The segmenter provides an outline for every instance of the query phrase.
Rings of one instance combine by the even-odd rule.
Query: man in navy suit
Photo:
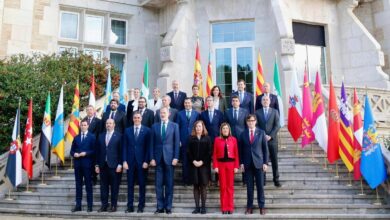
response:
[[[263,184],[264,182],[264,176],[263,172],[267,171],[268,151],[267,144],[266,135],[264,131],[256,127],[256,116],[252,114],[247,116],[246,121],[248,128],[244,130],[239,139],[240,146],[240,158],[241,170],[246,173],[247,183],[247,208],[245,214],[253,214],[254,180],[256,184],[258,205],[260,209],[260,214],[263,215],[265,214],[265,201]]]
[[[76,184],[76,206],[72,210],[72,212],[80,211],[82,210],[81,206],[83,182],[84,182],[87,194],[87,212],[91,212],[93,204],[92,181],[92,169],[94,161],[95,148],[95,135],[89,132],[88,131],[88,124],[87,120],[82,120],[80,124],[81,134],[77,135],[74,139],[72,143],[70,154],[73,158],[75,178]]]
[[[141,124],[149,128],[153,125],[154,121],[154,112],[146,107],[147,102],[145,97],[140,97],[138,100],[138,107],[137,111],[141,114],[142,118]],[[129,122],[127,123],[129,127],[134,125],[133,119],[132,117],[131,121],[127,121]],[[133,111],[132,115],[134,113]]]
[[[274,185],[277,187],[282,187],[279,181],[278,162],[278,139],[277,134],[280,128],[279,118],[279,114],[277,110],[269,107],[270,101],[268,96],[262,96],[262,102],[263,108],[256,111],[256,115],[258,123],[257,126],[264,131],[265,131],[271,163],[272,163],[272,168]]]
[[[169,95],[171,99],[170,107],[178,110],[179,111],[183,110],[184,108],[184,100],[187,96],[187,94],[185,92],[179,91],[179,83],[177,80],[173,80],[172,83],[172,89],[174,89],[170,92],[166,94]]]
[[[142,213],[144,209],[145,205],[145,171],[148,167],[149,158],[148,151],[150,147],[151,141],[151,132],[149,128],[141,124],[142,118],[141,113],[136,110],[133,114],[133,126],[126,129],[123,138],[123,167],[127,172],[128,197],[128,201],[126,213],[134,212],[133,204],[134,198],[134,186],[135,178],[139,179],[138,180],[139,188],[139,200],[137,213]],[[137,175],[136,177],[135,172]]]
[[[118,100],[119,103],[120,100],[120,96],[119,92],[113,92],[112,95],[112,99]],[[124,112],[126,112],[126,106],[124,104],[120,103],[118,107],[118,110]],[[109,112],[111,110],[110,105],[107,105],[105,111],[105,112]]]
[[[122,134],[114,129],[115,127],[115,121],[111,118],[106,120],[106,131],[101,133],[98,138],[97,145],[97,158],[95,168],[96,172],[100,174],[100,178],[101,202],[101,207],[97,212],[116,212],[120,180],[120,175],[122,171]],[[111,207],[108,206],[109,187],[111,191]]]
[[[238,91],[232,93],[232,97],[233,96],[235,95],[239,97],[240,101],[240,107],[245,109],[251,114],[255,113],[254,112],[254,104],[253,95],[249,92],[245,91],[246,85],[244,80],[243,79],[239,79],[241,80],[238,80],[237,85]],[[231,106],[231,103],[230,104]]]
[[[132,116],[133,112],[138,110],[139,106],[139,100],[141,93],[140,89],[139,88],[135,88],[134,91],[134,99],[129,101],[127,105],[126,115],[127,119],[127,122],[130,123],[129,126],[132,126]]]
[[[173,195],[174,167],[177,163],[179,158],[179,151],[180,139],[179,128],[177,124],[168,120],[169,112],[167,107],[162,107],[160,110],[160,114],[161,122],[155,123],[152,127],[152,142],[150,152],[150,166],[156,166],[156,174],[155,183],[157,203],[157,208],[154,214],[163,213],[165,208],[166,214],[171,214]]]
[[[182,176],[183,184],[188,185],[190,184],[189,179],[189,163],[187,159],[187,151],[188,141],[191,134],[194,123],[199,119],[199,113],[192,108],[192,102],[191,98],[187,97],[184,101],[184,103],[185,109],[179,112],[177,116],[176,121],[179,126],[180,134],[180,140],[181,144],[180,153],[180,159],[182,163]]]
[[[224,121],[224,117],[222,112],[216,109],[214,109],[214,100],[212,96],[208,96],[206,99],[206,104],[207,102],[208,109],[202,112],[200,117],[202,121],[203,121],[205,125],[209,135],[213,143],[214,143],[215,136],[216,137],[220,135],[220,127],[221,125]]]
[[[166,95],[162,97],[162,107],[167,107],[169,111],[169,121],[175,122],[176,120],[177,115],[178,111],[177,109],[170,107],[171,99],[169,95]],[[159,108],[156,112],[154,120],[155,123],[157,123],[161,122],[160,116],[160,112]]]
[[[264,90],[264,93],[259,96],[256,97],[256,101],[255,110],[256,111],[261,108],[263,107],[262,102],[262,97],[264,96],[268,96],[270,100],[270,104],[269,107],[270,107],[277,110],[279,114],[279,106],[278,99],[276,95],[270,93],[270,85],[269,83],[265,83],[263,86]]]
[[[117,131],[123,134],[124,130],[126,127],[127,122],[126,121],[126,113],[118,110],[119,102],[118,100],[114,99],[113,98],[110,102],[110,111],[107,111],[103,114],[101,126],[102,127],[102,131],[106,131],[106,123],[107,119],[113,119],[115,123],[115,131]]]

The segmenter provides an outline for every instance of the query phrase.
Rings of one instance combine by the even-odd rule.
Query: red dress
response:
[[[234,203],[233,199],[234,193],[234,168],[239,168],[239,158],[237,142],[236,138],[232,136],[226,138],[220,137],[216,137],[214,142],[213,165],[213,169],[218,168],[219,172],[220,194],[221,212],[228,211],[233,212],[234,208]]]

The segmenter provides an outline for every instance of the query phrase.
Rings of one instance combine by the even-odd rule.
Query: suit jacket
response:
[[[94,163],[95,147],[95,143],[96,139],[94,134],[89,132],[88,132],[86,136],[82,142],[81,139],[81,134],[77,135],[74,139],[71,146],[70,154],[74,159],[74,167],[77,168],[81,167],[90,168],[92,167]],[[86,156],[77,158],[74,157],[75,152],[76,153],[80,153],[82,152],[86,152]]]
[[[127,122],[126,121],[126,113],[121,111],[117,110],[114,118],[115,124],[115,131],[117,131],[123,134],[124,130],[126,127]],[[102,132],[106,131],[106,126],[105,124],[107,120],[110,117],[111,111],[108,111],[103,114],[101,126],[102,129],[101,130]]]
[[[161,108],[162,104],[162,102],[161,98],[157,98],[159,99],[157,101],[155,105],[154,103],[154,99],[149,99],[147,104],[147,108],[153,111],[154,113],[155,114],[157,110]]]
[[[137,163],[141,167],[144,162],[149,163],[149,156],[148,152],[150,148],[151,140],[151,130],[147,126],[141,125],[139,132],[138,138],[135,138],[135,130],[133,125],[125,130],[125,134],[123,136],[123,142],[122,151],[123,161],[128,163],[129,166],[133,165]]]
[[[215,137],[219,136],[220,134],[220,127],[221,125],[224,121],[224,117],[222,112],[216,109],[214,109],[214,113],[212,122],[210,122],[209,114],[208,110],[202,112],[201,115],[200,119],[204,122],[205,125],[209,135],[211,138],[212,142],[214,142]]]
[[[228,158],[230,158],[234,159],[234,168],[239,168],[239,155],[237,139],[233,136],[229,136],[226,140],[224,138],[220,137],[215,138],[213,152],[213,168],[219,168],[220,161],[219,163],[218,159],[224,158],[225,146],[226,145],[227,145],[228,153]]]
[[[101,119],[100,119],[95,116],[91,121],[88,128],[88,132],[89,132],[95,135],[96,138],[98,135],[101,131]],[[82,120],[88,120],[88,116],[87,116]]]
[[[166,138],[163,140],[161,133],[162,122],[156,123],[152,126],[152,143],[149,150],[150,156],[150,160],[155,160],[157,165],[163,162],[167,165],[171,165],[174,158],[175,159],[179,159],[180,136],[179,132],[179,128],[177,124],[173,122],[169,121],[166,128]],[[161,160],[163,157],[164,161]]]
[[[128,124],[131,120],[132,123],[132,116],[134,111],[138,109],[138,100],[132,100],[128,102],[127,106],[126,115]],[[136,104],[135,109],[133,105],[133,104]]]
[[[198,119],[199,121],[200,114],[194,109],[192,109],[191,114],[189,119],[187,119],[186,112],[186,110],[184,109],[177,114],[176,123],[178,124],[180,133],[180,140],[182,144],[183,145],[187,145],[189,136],[191,135],[192,129],[194,124]]]
[[[246,109],[242,108],[239,108],[238,113],[238,120],[235,120],[233,115],[234,113],[234,109],[232,108],[228,108],[230,109],[226,110],[224,115],[225,117],[225,121],[231,126],[232,134],[234,137],[238,138],[243,130],[246,128],[246,117],[247,117],[249,113]]]
[[[126,106],[124,104],[120,103],[117,109],[118,110],[124,112],[126,112]],[[106,108],[105,112],[107,112],[111,111],[110,105],[107,105]]]
[[[174,108],[169,108],[170,115],[169,116],[169,121],[174,122],[176,121],[176,117],[177,117],[178,110]],[[160,110],[159,108],[156,112],[155,116],[154,117],[154,123],[158,123],[161,122],[160,115]]]
[[[122,135],[119,131],[114,131],[108,144],[107,146],[105,142],[106,136],[106,132],[102,132],[99,136],[97,143],[96,154],[97,152],[96,159],[96,164],[100,167],[104,167],[107,158],[107,164],[109,168],[117,168],[118,165],[122,165]]]
[[[253,114],[254,112],[254,106],[253,95],[249,92],[245,91],[244,93],[244,97],[242,102],[240,102],[240,107],[243,108],[247,109],[250,114]],[[238,91],[231,93],[231,97],[235,95],[239,97],[239,95]],[[231,99],[229,105],[231,107],[232,107],[231,103]]]
[[[249,130],[247,127],[240,136],[239,141],[240,160],[240,164],[244,164],[245,168],[248,168],[251,164],[252,161],[256,169],[262,169],[263,164],[268,164],[268,153],[269,155],[267,143],[264,131],[258,128],[255,128],[254,135],[254,140],[252,144],[250,141],[250,135]]]
[[[142,119],[141,124],[147,127],[151,128],[154,122],[154,112],[152,110],[145,108],[143,111],[142,115]],[[133,116],[131,116],[129,121],[129,117],[127,123],[128,127],[130,127],[134,125],[133,118]]]
[[[279,111],[279,106],[278,99],[276,95],[270,93],[269,96],[270,100],[270,104],[269,108],[270,107],[277,110],[279,112],[277,113],[281,113]],[[256,101],[255,110],[256,111],[261,108],[263,108],[261,101],[263,96],[264,96],[264,94],[260,94],[262,95],[256,97]]]
[[[169,95],[171,99],[170,107],[173,108],[178,109],[176,110],[180,111],[184,109],[184,100],[187,96],[187,94],[185,92],[179,91],[178,96],[176,100],[174,98],[174,92],[172,91],[166,94]]]
[[[223,98],[219,98],[219,102],[218,109],[219,110],[222,112],[225,112],[227,108],[226,100]]]
[[[277,132],[278,132],[280,128],[279,119],[279,115],[278,111],[272,108],[269,108],[268,112],[268,116],[265,120],[264,111],[262,107],[261,109],[257,110],[255,114],[256,114],[257,122],[257,127],[258,127],[264,131],[267,135],[271,136],[271,141],[270,139],[269,144],[277,144],[278,139],[277,138]]]

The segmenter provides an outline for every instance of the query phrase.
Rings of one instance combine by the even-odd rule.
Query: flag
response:
[[[275,54],[274,72],[274,92],[277,96],[278,101],[279,105],[279,116],[280,126],[283,127],[284,127],[285,124],[284,111],[283,101],[281,95],[282,97],[281,83],[280,85],[279,70],[276,56]]]
[[[340,130],[340,117],[335,92],[333,85],[332,78],[330,78],[329,94],[328,113],[329,122],[328,127],[328,135],[327,156],[329,163],[333,163],[340,158],[339,153],[339,139],[338,135]]]
[[[201,70],[200,56],[199,45],[199,39],[197,39],[196,50],[195,58],[194,75],[194,82],[193,84],[198,86],[199,90],[199,96],[202,97],[203,97],[203,82]]]
[[[354,179],[358,181],[361,177],[361,173],[360,169],[361,159],[362,146],[363,136],[363,128],[361,112],[361,105],[358,99],[356,89],[354,89],[353,106],[353,133],[354,131],[353,139],[353,145],[354,151],[353,155]]]
[[[327,152],[328,133],[325,115],[325,111],[322,94],[322,85],[320,76],[318,72],[317,71],[315,85],[315,89],[313,103],[313,117],[312,121],[313,127],[313,133],[315,134],[315,138],[319,144],[320,147],[326,152]]]
[[[107,79],[105,95],[103,111],[104,112],[106,111],[106,107],[108,106],[111,99],[111,95],[112,91],[111,86],[111,80],[110,69],[108,69]]]
[[[13,187],[17,187],[22,181],[22,159],[20,151],[20,145],[21,147],[20,138],[20,103],[16,114],[15,119],[12,136],[12,140],[9,151],[8,157],[5,174],[8,178],[13,186]]]
[[[39,150],[42,157],[45,162],[46,160],[46,164],[50,167],[50,163],[51,151],[50,153],[52,134],[51,118],[50,101],[50,92],[49,92],[46,100],[44,116],[42,124],[42,129],[40,137],[39,146]]]
[[[263,70],[261,56],[260,57],[260,52],[259,50],[257,63],[256,82],[256,96],[258,96],[262,94],[263,92],[263,86],[265,82],[264,79],[263,74],[264,76]]]
[[[96,99],[95,86],[95,82],[94,75],[93,73],[91,79],[92,83],[91,81],[91,86],[89,96],[89,105],[91,105],[95,107],[96,107]],[[78,87],[78,82],[77,85]],[[78,94],[78,91],[77,92]]]
[[[313,116],[312,107],[312,101],[310,89],[308,79],[306,68],[305,69],[304,75],[303,92],[303,100],[302,121],[302,129],[303,133],[302,140],[302,147],[303,147],[309,144],[313,141],[315,136],[312,130],[312,120]]]
[[[68,129],[65,137],[68,142],[72,143],[73,140],[75,136],[77,136],[79,133],[79,126],[80,122],[79,115],[79,90],[79,83],[77,82],[75,89],[74,97],[73,102],[72,108],[72,112],[70,116],[68,127]],[[91,100],[91,94],[93,95],[91,91],[90,96],[90,102]]]
[[[52,143],[52,147],[53,153],[55,153],[62,163],[64,163],[65,157],[64,135],[64,119],[63,98],[63,86],[62,86],[57,108],[56,116],[53,129]]]
[[[212,95],[211,92],[212,86],[213,88],[212,72],[211,58],[211,54],[209,52],[209,60],[207,69],[206,90],[206,97]]]
[[[32,140],[33,134],[32,129],[33,125],[32,110],[32,99],[30,99],[28,110],[26,125],[24,135],[22,151],[22,166],[24,170],[25,170],[27,174],[29,179],[32,179],[33,173],[33,168],[32,147]]]
[[[120,103],[125,105],[126,106],[127,106],[128,100],[127,85],[126,73],[125,70],[122,70],[120,80],[120,86],[119,90],[120,98]]]
[[[149,97],[149,70],[148,59],[146,59],[144,66],[144,70],[142,79],[141,96],[146,98],[148,101]]]
[[[288,131],[289,131],[295,142],[297,142],[298,138],[302,135],[302,102],[301,91],[298,85],[297,78],[295,73],[294,71],[291,80],[290,90],[289,97],[288,121]]]
[[[366,95],[365,99],[364,114],[363,138],[363,142],[361,158],[361,172],[364,178],[372,189],[376,188],[379,185],[387,179],[386,169],[383,158],[380,144],[377,138],[377,133],[375,125],[375,121],[368,98]]]
[[[344,83],[342,83],[341,92],[340,114],[340,118],[339,147],[339,153],[342,160],[350,173],[353,169],[353,136],[351,124],[351,116],[348,108],[347,101],[347,97],[344,86]]]

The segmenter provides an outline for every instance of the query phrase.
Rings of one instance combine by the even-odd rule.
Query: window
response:
[[[78,38],[79,15],[78,13],[68,12],[61,12],[61,18],[60,25],[61,23],[60,32],[60,36],[61,38],[77,40]]]
[[[225,23],[221,23],[213,24],[212,29],[212,37],[213,43],[222,42],[248,41],[253,41],[254,39],[254,22],[253,22],[247,21],[249,22],[241,22]]]
[[[102,58],[102,52],[101,50],[91,49],[84,49],[84,53],[93,57],[94,60],[101,60]]]
[[[126,56],[126,55],[122,53],[118,53],[112,52],[110,54],[110,62],[114,67],[115,68],[119,70],[120,71],[124,70],[123,69],[124,64]]]
[[[65,51],[74,55],[76,55],[78,51],[78,48],[77,47],[61,46],[60,45],[58,52],[61,54],[65,52]]]
[[[317,25],[313,25],[301,23],[293,22],[293,27],[294,39],[296,43],[295,50],[295,55],[294,55],[297,74],[298,82],[303,82],[303,76],[306,64],[308,68],[308,73],[309,81],[313,83],[315,82],[316,72],[320,73],[322,83],[327,83],[326,72],[326,52],[325,35],[324,26]]]
[[[103,41],[103,29],[104,23],[103,25],[104,20],[103,17],[99,16],[87,15],[86,14],[85,21],[84,40],[87,42],[102,43]]]
[[[122,20],[120,20],[112,19],[111,22],[110,42],[110,44],[126,45],[126,29],[127,24],[126,21]]]

